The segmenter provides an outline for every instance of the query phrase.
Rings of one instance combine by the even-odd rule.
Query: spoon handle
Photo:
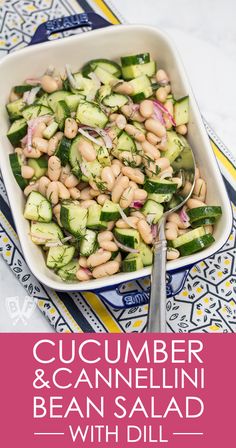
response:
[[[149,307],[147,325],[147,332],[153,333],[156,332],[166,333],[166,257],[167,245],[164,232],[165,221],[164,218],[160,224],[159,231],[159,240],[154,245],[154,256],[152,272],[151,279],[151,290]]]

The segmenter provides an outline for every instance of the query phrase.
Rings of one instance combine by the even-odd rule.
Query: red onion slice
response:
[[[29,78],[25,80],[25,83],[29,85],[36,86],[36,85],[41,84],[41,79],[39,78]]]
[[[108,134],[106,130],[99,128],[98,127],[94,128],[87,126],[83,126],[82,129],[82,131],[87,131],[85,130],[91,131],[96,133],[100,136],[101,136],[104,141],[105,145],[108,148],[106,149],[111,149],[113,145],[112,144],[112,140]],[[99,144],[96,140],[96,144],[99,145]],[[81,127],[80,129],[79,127],[79,133],[80,131]],[[86,135],[82,133],[84,132],[80,132],[84,135]],[[90,135],[89,133],[88,135]],[[95,141],[94,142],[95,144]]]
[[[179,215],[183,223],[187,223],[189,222],[189,218],[185,210],[187,209],[184,207],[179,211]]]
[[[126,252],[133,253],[137,253],[141,252],[139,250],[128,247],[122,244],[114,238],[114,241],[119,248]]]
[[[133,201],[130,205],[131,208],[134,208],[139,210],[140,209],[141,209],[145,201],[144,202],[140,201]]]
[[[156,104],[154,100],[153,102],[154,110],[153,117],[158,120],[164,125],[165,124],[163,116],[161,111],[157,104]]]
[[[135,226],[130,224],[130,222],[128,218],[121,207],[119,205],[119,211],[122,218],[127,224],[129,227],[136,229],[136,227]]]
[[[156,104],[157,107],[159,107],[159,109],[167,115],[171,122],[173,126],[177,126],[176,125],[175,121],[173,117],[162,103],[157,100],[153,100],[153,103]]]
[[[42,87],[38,86],[33,88],[29,91],[24,93],[23,97],[23,101],[24,101],[29,105],[33,104],[36,98],[37,93],[38,93],[41,88]],[[24,94],[29,94],[27,95]]]
[[[80,127],[78,130],[78,132],[88,139],[89,140],[97,145],[98,145],[98,144],[97,140],[93,137],[87,132],[82,128]]]

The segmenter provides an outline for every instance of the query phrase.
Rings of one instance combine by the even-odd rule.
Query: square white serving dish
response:
[[[88,60],[96,58],[107,58],[119,60],[119,56],[140,53],[148,51],[157,62],[159,68],[165,69],[170,76],[173,92],[177,98],[187,95],[190,97],[190,117],[188,139],[194,150],[195,156],[203,178],[207,181],[207,203],[222,206],[223,215],[215,227],[214,235],[216,242],[208,248],[196,254],[173,261],[167,262],[167,270],[173,272],[187,267],[203,259],[212,255],[220,249],[228,238],[232,225],[232,217],[231,208],[227,193],[197,105],[183,67],[177,52],[169,38],[161,31],[153,27],[138,25],[117,25],[55,41],[48,42],[29,47],[9,55],[0,62],[0,118],[1,122],[0,137],[1,150],[0,154],[1,168],[18,235],[27,264],[37,279],[50,288],[63,291],[78,291],[104,288],[151,274],[151,267],[130,273],[120,273],[113,276],[81,283],[65,283],[51,270],[47,268],[40,248],[33,244],[29,236],[29,222],[23,218],[23,211],[25,199],[12,174],[9,162],[8,154],[13,150],[6,136],[9,125],[8,117],[5,108],[12,85],[20,84],[28,77],[37,77],[45,72],[46,68],[51,64],[62,71],[66,63],[72,66],[73,71],[77,71]]]

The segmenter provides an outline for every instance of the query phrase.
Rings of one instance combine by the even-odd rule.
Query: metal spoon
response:
[[[147,326],[147,332],[166,332],[166,258],[167,244],[165,236],[165,226],[166,220],[169,214],[178,210],[184,205],[191,195],[195,184],[195,162],[192,150],[185,139],[181,139],[185,144],[184,148],[178,157],[171,165],[174,171],[173,177],[180,177],[182,180],[182,186],[178,193],[174,195],[169,203],[166,203],[166,210],[158,224],[158,233],[154,243],[154,256],[151,280],[151,290]]]

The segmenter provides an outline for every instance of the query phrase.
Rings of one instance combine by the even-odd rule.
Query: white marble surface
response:
[[[236,8],[236,0],[163,0],[147,0],[143,2],[135,0],[114,0],[114,4],[128,22],[148,24],[159,27],[166,31],[173,40],[182,58],[202,113],[224,142],[236,156],[235,130],[236,110],[236,91],[235,87],[236,65],[236,30],[235,26]],[[23,304],[25,294],[24,290],[0,257],[0,332],[46,332],[53,331],[41,313],[36,308],[25,324],[20,320],[14,325],[6,306],[6,298],[18,296],[21,307]]]

